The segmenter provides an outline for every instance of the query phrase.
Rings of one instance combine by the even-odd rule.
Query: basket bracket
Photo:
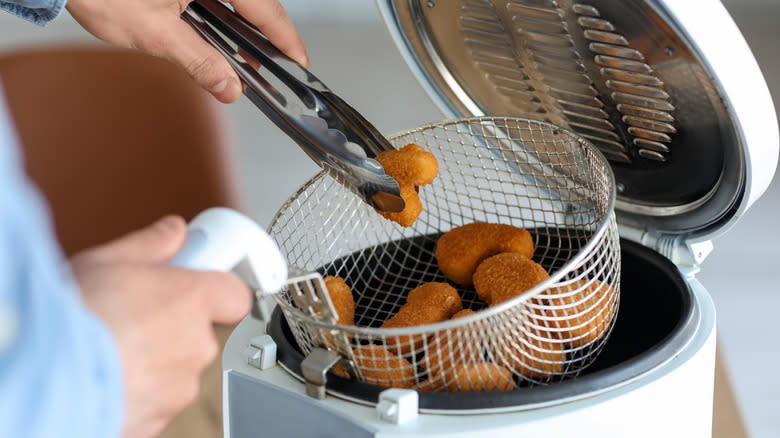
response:
[[[314,348],[311,352],[301,363],[302,374],[305,380],[306,392],[310,397],[317,399],[324,399],[326,394],[326,383],[327,379],[326,375],[329,369],[333,367],[341,358],[339,354],[329,350],[321,348]]]

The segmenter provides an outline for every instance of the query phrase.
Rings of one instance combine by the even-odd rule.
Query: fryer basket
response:
[[[298,309],[289,293],[282,292],[275,297],[304,357],[320,346],[338,350],[344,360],[334,371],[376,385],[439,391],[471,391],[505,389],[553,382],[576,376],[595,359],[612,329],[619,302],[620,261],[619,240],[613,209],[615,196],[612,172],[603,156],[585,140],[562,128],[543,122],[507,117],[480,117],[445,121],[416,128],[388,139],[398,148],[414,142],[435,155],[439,163],[439,174],[433,184],[419,188],[424,210],[412,227],[404,228],[382,217],[356,195],[322,172],[309,181],[281,207],[268,229],[290,264],[322,274],[342,277],[351,288],[356,302],[355,326],[328,324]],[[528,229],[536,242],[533,259],[546,269],[551,278],[513,299],[491,307],[479,300],[473,288],[456,286],[465,307],[477,311],[473,315],[429,325],[388,329],[380,327],[406,302],[407,292],[428,281],[448,281],[439,269],[434,253],[438,236],[452,228],[476,221],[509,224]],[[371,343],[380,348],[364,348]]]

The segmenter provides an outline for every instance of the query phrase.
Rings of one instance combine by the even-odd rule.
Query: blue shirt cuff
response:
[[[0,8],[9,12],[19,17],[41,26],[43,26],[58,16],[64,8],[67,0],[32,0],[4,1],[0,0]]]

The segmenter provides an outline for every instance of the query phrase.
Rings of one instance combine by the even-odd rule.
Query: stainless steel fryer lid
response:
[[[508,115],[539,119],[570,129],[594,143],[612,163],[618,190],[617,213],[622,224],[663,233],[710,237],[726,228],[764,191],[773,175],[777,159],[777,120],[768,90],[750,50],[725,9],[717,0],[580,0],[378,0],[379,8],[403,55],[433,99],[449,116]]]

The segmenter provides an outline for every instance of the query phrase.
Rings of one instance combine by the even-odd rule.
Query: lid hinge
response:
[[[673,262],[686,277],[692,277],[699,272],[701,264],[706,257],[710,254],[713,249],[713,245],[711,240],[707,240],[695,242],[688,241],[689,236],[684,234],[678,235],[666,234],[649,231],[624,225],[619,225],[619,233],[623,237],[641,244],[658,252]]]

